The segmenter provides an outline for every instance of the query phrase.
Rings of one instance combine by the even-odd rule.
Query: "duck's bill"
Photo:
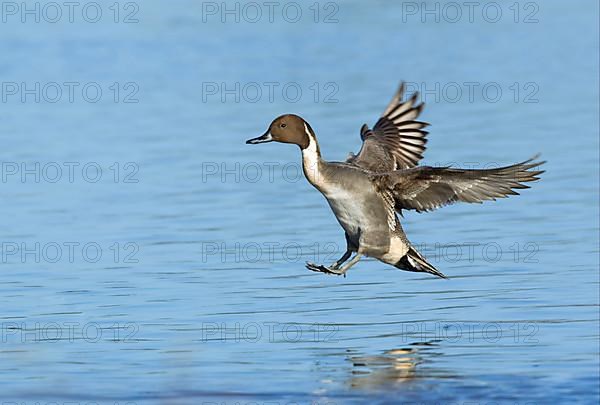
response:
[[[256,144],[265,143],[273,141],[272,135],[268,130],[266,133],[259,137],[250,139],[246,141],[246,144]]]

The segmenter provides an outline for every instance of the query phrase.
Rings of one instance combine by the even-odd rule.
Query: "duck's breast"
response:
[[[389,239],[388,212],[384,200],[378,193],[368,177],[361,172],[352,172],[341,179],[325,183],[322,191],[339,223],[349,236],[352,243],[359,247],[360,236],[370,235],[371,240],[376,234],[378,239],[382,238],[381,242],[372,240],[378,244],[387,243]]]

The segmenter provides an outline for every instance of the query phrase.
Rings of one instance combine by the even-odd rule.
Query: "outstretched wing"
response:
[[[372,175],[372,179],[381,190],[391,191],[395,201],[395,207],[398,212],[404,209],[420,212],[433,210],[458,201],[473,203],[481,203],[486,200],[493,200],[519,194],[514,190],[530,188],[523,183],[537,180],[544,171],[535,169],[542,165],[545,161],[534,161],[537,156],[520,163],[500,168],[480,170],[472,170],[425,166],[383,174]]]
[[[405,89],[404,83],[402,83],[381,117],[371,130],[366,124],[361,127],[361,137],[363,143],[358,155],[351,155],[347,162],[361,167],[367,170],[379,173],[408,168],[416,166],[426,148],[426,136],[428,132],[422,129],[430,124],[416,120],[424,106],[423,102],[417,105],[418,93],[414,93],[409,100],[402,102]]]

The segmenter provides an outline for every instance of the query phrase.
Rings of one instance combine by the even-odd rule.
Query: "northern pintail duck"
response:
[[[324,195],[345,233],[347,248],[342,257],[329,266],[305,263],[309,270],[338,275],[343,275],[365,255],[403,270],[429,273],[443,278],[447,278],[426,260],[409,242],[402,228],[397,214],[402,214],[402,210],[430,211],[455,202],[479,203],[518,194],[515,189],[530,188],[523,183],[537,180],[542,171],[535,169],[545,162],[535,160],[537,156],[523,162],[499,168],[480,170],[443,167],[417,166],[426,148],[427,123],[417,120],[423,108],[423,103],[417,104],[417,92],[408,100],[403,102],[404,87],[403,83],[372,130],[365,124],[361,129],[362,147],[357,155],[351,154],[345,162],[329,162],[322,159],[315,132],[302,117],[292,114],[282,115],[274,120],[263,135],[245,142],[249,144],[276,142],[296,144],[301,148],[303,172],[310,183]],[[348,261],[353,252],[354,257]]]

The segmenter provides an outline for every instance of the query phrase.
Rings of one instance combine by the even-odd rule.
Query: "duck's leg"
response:
[[[306,266],[309,270],[327,273],[333,273],[333,271],[338,269],[344,262],[346,262],[351,255],[352,251],[348,249],[343,255],[343,256],[334,262],[328,267],[323,265],[318,265],[314,263],[310,262],[306,262]]]
[[[332,273],[335,274],[342,275],[345,277],[346,272],[362,258],[362,254],[361,253],[357,253],[352,259],[339,269],[335,269]]]
[[[350,257],[352,253],[357,251],[357,249],[351,242],[348,234],[345,232],[345,237],[347,245],[345,253],[339,259],[332,263],[329,267],[322,265],[318,265],[314,263],[310,262],[306,262],[306,266],[309,270],[319,272],[330,274],[335,274],[340,275],[345,273],[338,273],[338,270],[342,264],[344,264]]]
[[[313,263],[307,262],[306,265],[307,268],[312,271],[321,272],[329,274],[341,275],[345,275],[348,270],[361,259],[362,255],[363,254],[357,253],[350,261],[340,268],[327,267],[322,265],[317,265]],[[346,252],[343,257],[347,254],[350,255],[349,252]]]
[[[345,253],[339,259],[332,263],[329,267],[331,269],[337,270],[340,266],[350,258],[352,251],[348,249],[347,249]]]

